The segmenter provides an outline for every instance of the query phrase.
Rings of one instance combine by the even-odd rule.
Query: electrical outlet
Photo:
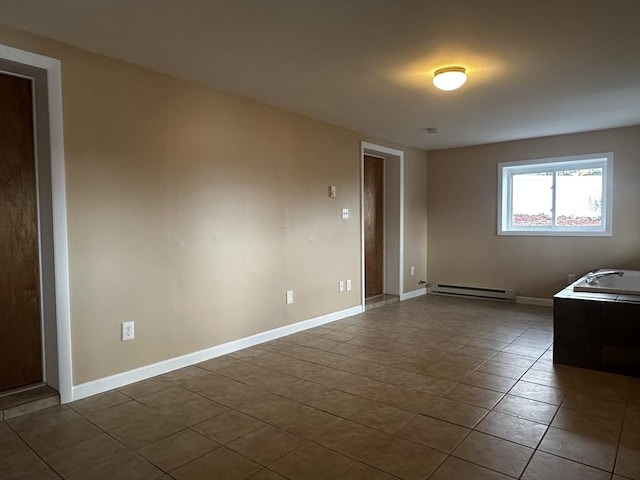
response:
[[[122,341],[124,341],[133,340],[135,332],[134,327],[134,323],[135,322],[132,321],[128,322],[123,322],[122,325]]]
[[[352,289],[352,281],[351,279],[347,279],[346,282],[346,289],[347,291],[351,291]]]
[[[410,275],[413,276],[415,275],[415,268],[416,267],[412,266],[410,268]]]
[[[293,299],[293,292],[292,290],[288,290],[287,292],[286,290],[286,304],[293,304],[294,300]]]
[[[339,287],[338,285],[339,291],[340,292],[344,292],[345,288],[345,286],[344,281],[339,281]]]
[[[342,219],[348,219],[349,217],[349,209],[347,208],[342,208],[341,215]]]

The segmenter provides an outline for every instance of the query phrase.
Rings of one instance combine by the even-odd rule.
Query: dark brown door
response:
[[[364,221],[365,243],[365,298],[383,294],[383,253],[384,249],[383,240],[384,223],[383,214],[383,193],[384,161],[380,158],[365,156],[364,161]]]
[[[32,92],[31,80],[0,73],[0,391],[42,381],[42,355],[39,286],[37,207],[35,167]]]

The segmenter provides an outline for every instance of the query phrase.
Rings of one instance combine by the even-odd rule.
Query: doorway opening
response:
[[[0,44],[0,72],[9,77],[25,80],[31,90],[31,102],[32,126],[31,139],[33,151],[33,184],[35,243],[33,254],[37,257],[35,261],[37,298],[36,314],[40,338],[40,367],[35,385],[46,384],[59,392],[61,403],[72,402],[71,348],[69,306],[68,255],[66,217],[66,199],[62,121],[61,67],[58,60],[6,46]],[[18,380],[15,385],[18,389],[31,386]],[[11,119],[13,114],[9,112],[7,118]],[[18,365],[9,368],[22,368]]]
[[[404,185],[404,157],[402,151],[361,141],[361,216],[362,304],[364,309],[371,308],[398,301],[403,291],[403,207]]]

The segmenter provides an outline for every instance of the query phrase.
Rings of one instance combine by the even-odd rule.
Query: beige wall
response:
[[[640,268],[640,127],[624,128],[471,147],[428,152],[428,261],[430,282],[448,282],[477,286],[515,288],[518,295],[549,298],[564,286],[569,273],[584,273],[592,269],[605,267]],[[614,152],[613,233],[612,237],[543,237],[497,236],[497,164],[501,162],[602,152]]]
[[[405,156],[405,160],[404,229],[405,240],[404,245],[404,252],[403,283],[405,292],[425,287],[417,284],[420,280],[427,281],[427,241],[423,244],[413,240],[427,237],[427,163],[423,159],[422,155],[416,155],[409,152]],[[415,272],[412,277],[410,271],[411,266],[415,267]]]
[[[0,43],[62,60],[70,277],[73,374],[75,385],[360,304],[360,140],[366,140],[392,147],[398,147],[351,131],[209,89],[0,26]],[[405,265],[416,265],[416,275],[426,276],[426,154],[419,150],[405,148]],[[121,321],[136,321],[136,340],[127,343],[119,341]],[[352,292],[338,293],[338,280],[354,279]],[[295,304],[287,306],[284,302],[287,288],[295,291]],[[347,222],[339,217],[342,206],[350,209],[351,217]],[[337,199],[328,198],[328,185],[337,185]],[[419,288],[405,279],[405,292]]]

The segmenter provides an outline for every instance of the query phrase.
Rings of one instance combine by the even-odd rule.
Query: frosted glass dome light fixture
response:
[[[451,91],[460,88],[466,81],[466,70],[464,67],[456,66],[451,66],[438,69],[434,73],[433,84],[439,89],[446,91]]]

